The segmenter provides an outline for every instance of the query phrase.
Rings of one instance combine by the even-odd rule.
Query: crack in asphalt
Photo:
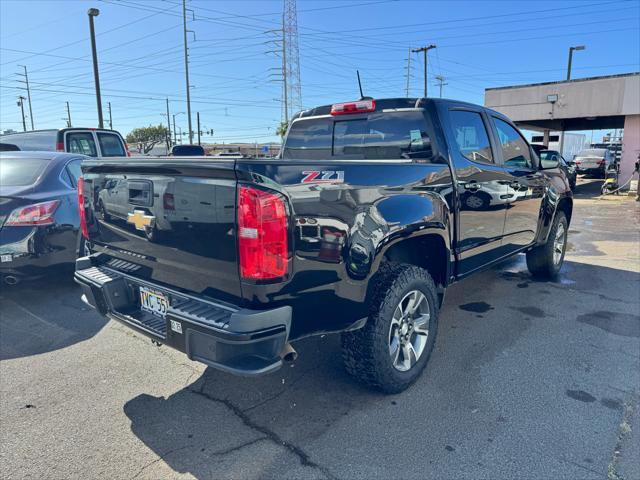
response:
[[[278,398],[295,385],[299,382],[306,377],[307,374],[316,369],[317,368],[313,367],[308,369],[301,373],[299,377],[289,383],[287,386],[277,393],[257,403],[243,409],[242,411],[246,413],[247,412],[264,405]]]
[[[607,478],[610,480],[624,480],[622,476],[620,476],[617,470],[618,464],[621,458],[623,445],[625,440],[631,433],[631,419],[640,401],[640,395],[635,391],[630,400],[624,402],[623,413],[618,429],[618,434],[612,457],[607,470]]]
[[[267,439],[275,444],[284,447],[292,454],[297,457],[301,465],[317,469],[325,475],[329,480],[337,480],[337,478],[323,466],[311,460],[308,454],[301,448],[296,445],[281,438],[277,433],[270,429],[257,423],[253,420],[240,408],[228,399],[224,398],[218,398],[204,392],[207,383],[205,379],[202,384],[200,390],[188,389],[192,393],[199,395],[209,400],[223,405],[238,417],[245,426],[264,435],[263,439]]]

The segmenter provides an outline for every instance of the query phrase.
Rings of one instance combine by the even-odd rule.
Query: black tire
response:
[[[563,211],[557,211],[546,242],[545,244],[538,246],[527,252],[526,257],[527,265],[528,269],[533,276],[543,278],[553,278],[558,274],[562,266],[566,250],[568,230],[568,222]],[[562,228],[563,243],[561,249],[561,253],[559,261],[553,259],[556,246],[556,239],[560,228]]]
[[[412,265],[388,263],[382,265],[375,279],[374,291],[370,305],[370,314],[364,328],[351,332],[342,333],[342,355],[347,372],[363,383],[387,393],[398,393],[409,387],[420,375],[426,366],[435,343],[438,321],[438,310],[437,291],[431,276],[426,270]],[[424,295],[428,304],[430,317],[427,323],[428,334],[423,349],[416,362],[406,372],[397,369],[391,356],[389,342],[393,315],[402,300],[413,291],[418,291]]]

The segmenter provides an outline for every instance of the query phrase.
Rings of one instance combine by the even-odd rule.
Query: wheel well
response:
[[[562,211],[565,215],[567,219],[567,223],[570,224],[572,213],[573,204],[572,199],[566,197],[561,199],[557,207],[557,211]]]
[[[448,284],[448,274],[449,252],[444,240],[441,236],[434,234],[430,234],[410,239],[404,240],[395,244],[387,250],[384,256],[386,261],[416,265],[427,270],[432,277],[436,285],[444,287]]]

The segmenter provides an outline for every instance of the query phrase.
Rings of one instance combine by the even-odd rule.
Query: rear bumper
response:
[[[79,258],[76,264],[75,280],[82,288],[84,301],[104,315],[120,322],[155,341],[179,350],[192,359],[224,371],[238,375],[253,376],[269,373],[283,366],[280,356],[288,340],[291,321],[291,307],[285,306],[270,310],[259,311],[244,309],[192,296],[147,282],[112,269],[93,265],[91,257]],[[163,294],[171,301],[165,318],[140,310],[139,291],[141,285]]]

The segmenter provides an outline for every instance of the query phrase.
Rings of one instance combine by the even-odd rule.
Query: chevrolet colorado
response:
[[[83,299],[102,314],[210,366],[240,375],[256,375],[274,371],[293,350],[289,342],[311,335],[341,332],[345,368],[359,380],[386,392],[398,392],[408,387],[425,367],[434,346],[446,286],[510,256],[524,252],[532,275],[549,277],[557,274],[563,262],[573,200],[567,179],[556,161],[541,161],[515,126],[504,115],[483,107],[457,101],[417,98],[362,100],[319,107],[298,113],[291,122],[278,159],[136,158],[85,160],[78,191],[82,231],[92,253],[77,260],[75,278],[83,289]]]

